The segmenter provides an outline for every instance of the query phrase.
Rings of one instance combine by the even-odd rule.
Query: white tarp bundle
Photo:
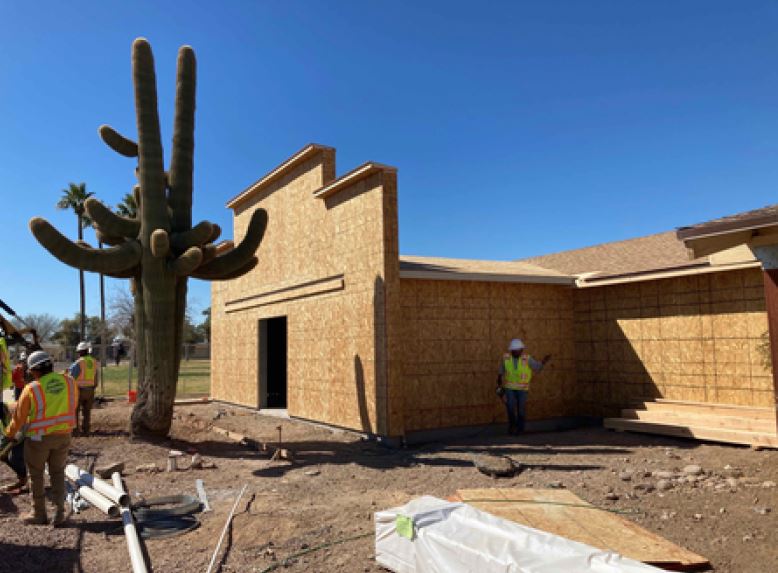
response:
[[[662,570],[624,557],[494,516],[466,504],[450,502],[433,497],[425,496],[413,500],[406,505],[376,513],[376,558],[379,564],[397,573],[655,573]]]

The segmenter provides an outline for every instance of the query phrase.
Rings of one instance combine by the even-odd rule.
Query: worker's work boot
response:
[[[28,525],[44,525],[48,524],[48,519],[46,514],[37,512],[33,510],[26,514],[21,516],[21,520]]]
[[[27,477],[16,480],[18,481],[7,485],[0,488],[0,492],[9,494],[13,495],[17,495],[23,492],[27,485]]]

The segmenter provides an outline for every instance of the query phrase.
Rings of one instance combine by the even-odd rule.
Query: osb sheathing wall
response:
[[[518,336],[524,340],[531,355],[539,359],[550,353],[554,357],[544,371],[532,381],[528,406],[528,419],[540,419],[576,414],[576,374],[573,311],[573,288],[555,285],[400,279],[402,334],[399,346],[405,402],[404,425],[405,431],[484,424],[506,420],[505,410],[495,393],[497,369],[511,339]]]
[[[384,288],[386,263],[385,249],[396,251],[396,174],[386,171],[373,174],[323,200],[311,194],[334,179],[334,150],[324,150],[236,209],[234,222],[236,239],[242,236],[252,209],[260,206],[268,211],[269,225],[258,251],[259,266],[242,278],[212,285],[213,356],[212,395],[217,399],[254,407],[259,406],[258,383],[260,361],[258,337],[260,319],[287,315],[288,341],[288,414],[354,429],[385,434],[387,409]],[[387,244],[394,232],[394,244]],[[393,212],[384,211],[394,203]]]
[[[761,269],[747,269],[601,287],[577,289],[574,294],[575,306],[576,352],[582,403],[587,413],[594,415],[616,415],[619,409],[633,401],[660,397],[670,399],[743,405],[770,406],[774,404],[771,371],[764,368],[759,346],[767,326]]]

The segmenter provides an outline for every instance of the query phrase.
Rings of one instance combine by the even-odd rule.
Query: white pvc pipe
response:
[[[92,505],[105,513],[111,517],[119,517],[120,513],[118,506],[90,487],[82,484],[81,482],[76,482],[76,486],[78,487],[78,492],[80,496]]]
[[[246,489],[248,484],[245,484],[236,499],[223,529],[215,550],[206,573],[211,573],[215,564],[222,544],[232,521],[235,510]]]
[[[129,504],[129,495],[125,492],[117,490],[114,486],[103,480],[94,476],[72,464],[68,464],[65,469],[66,476],[75,482],[79,482],[90,487],[119,506],[124,506]]]
[[[133,572],[134,573],[147,573],[147,569],[141,548],[137,532],[129,506],[123,506],[121,509],[121,515]],[[119,472],[114,472],[112,475],[113,486],[121,492],[126,493],[123,486],[121,476]]]

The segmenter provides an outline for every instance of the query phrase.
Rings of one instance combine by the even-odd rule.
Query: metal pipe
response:
[[[147,573],[146,565],[137,532],[129,506],[123,506],[121,509],[121,517],[123,522],[127,545],[132,567],[133,573]],[[121,474],[115,471],[112,475],[113,486],[120,491],[126,493],[122,483]]]
[[[246,489],[248,484],[245,484],[237,497],[223,529],[222,533],[219,540],[206,573],[211,573],[216,562],[216,559],[219,553],[222,544],[230,525],[236,508]]]
[[[128,505],[130,500],[129,496],[126,492],[120,491],[107,482],[79,468],[73,464],[68,464],[65,469],[66,476],[75,482],[79,482],[92,488],[116,504],[122,506]]]
[[[113,518],[119,517],[120,513],[119,507],[114,503],[90,487],[77,480],[76,482],[79,495],[89,503]]]

